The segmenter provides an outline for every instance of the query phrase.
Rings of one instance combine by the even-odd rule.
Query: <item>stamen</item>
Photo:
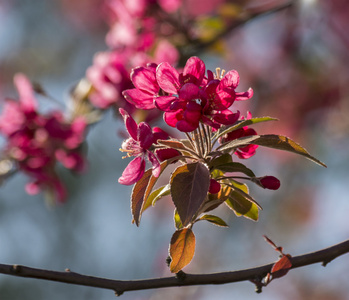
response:
[[[217,66],[216,71],[215,78],[218,79],[220,79],[220,73],[221,69],[218,67]]]
[[[221,68],[217,67],[216,70],[215,78],[217,79],[221,79],[223,78],[226,71],[223,69],[221,71]]]

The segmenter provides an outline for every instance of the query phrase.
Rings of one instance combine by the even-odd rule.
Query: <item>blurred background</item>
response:
[[[254,99],[236,106],[245,114],[248,109],[255,116],[271,116],[281,119],[276,123],[265,123],[254,127],[258,133],[270,133],[288,135],[329,166],[323,168],[295,155],[259,148],[256,155],[245,162],[259,175],[273,175],[281,179],[281,187],[277,192],[251,187],[251,195],[263,206],[258,223],[237,217],[225,207],[218,208],[218,213],[231,227],[224,229],[201,222],[195,226],[197,245],[195,258],[185,271],[191,273],[219,272],[253,267],[275,261],[278,254],[261,238],[264,233],[288,253],[295,255],[318,250],[349,238],[348,216],[349,201],[346,189],[349,182],[349,34],[349,3],[344,0],[327,1],[303,0],[284,10],[256,18],[232,31],[224,40],[224,52],[210,49],[198,54],[210,70],[218,67],[237,70],[241,78],[240,90],[254,89]],[[88,172],[77,177],[64,170],[60,172],[70,194],[66,204],[53,207],[46,205],[42,195],[28,196],[23,189],[27,179],[23,174],[16,174],[2,185],[0,191],[0,262],[61,271],[67,268],[79,273],[116,279],[138,279],[170,275],[165,263],[169,241],[174,230],[172,221],[173,208],[170,199],[165,199],[144,214],[139,228],[132,224],[129,200],[131,188],[118,184],[117,180],[128,162],[118,150],[123,140],[116,134],[125,125],[107,110],[102,120],[91,128],[88,135]],[[108,49],[104,40],[108,28],[104,20],[102,0],[49,1],[1,0],[0,8],[0,106],[6,97],[17,97],[12,82],[13,74],[23,72],[32,80],[40,83],[57,102],[41,98],[40,103],[42,110],[64,107],[71,86],[85,76],[86,69],[91,65],[94,53]],[[349,272],[349,258],[347,253],[324,267],[318,264],[290,271],[285,277],[275,280],[259,294],[255,293],[253,284],[249,282],[237,283],[218,286],[203,286],[132,292],[124,294],[122,299],[213,299],[335,299],[349,299],[347,276]],[[114,293],[106,290],[0,275],[0,300],[30,299],[114,299]],[[276,6],[284,1],[241,1],[231,1],[245,8],[256,9]]]

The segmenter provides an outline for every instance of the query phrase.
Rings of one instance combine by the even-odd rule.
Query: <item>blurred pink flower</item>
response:
[[[26,191],[30,194],[35,194],[42,190],[48,190],[54,193],[55,197],[58,202],[63,202],[66,197],[66,191],[55,171],[55,166],[57,162],[61,162],[65,167],[74,171],[83,171],[86,165],[85,160],[80,151],[80,147],[84,140],[86,128],[86,123],[84,119],[80,117],[69,123],[65,121],[62,113],[58,111],[42,115],[37,112],[37,102],[34,96],[32,85],[25,75],[18,74],[13,78],[19,94],[19,101],[11,100],[6,100],[0,119],[0,133],[4,135],[7,140],[7,144],[4,150],[4,154],[17,162],[18,169],[29,175],[34,180],[26,186]]]
[[[100,52],[96,54],[93,61],[93,65],[88,68],[86,72],[87,79],[89,80],[92,85],[94,90],[90,94],[89,98],[92,104],[98,108],[106,109],[117,103],[122,107],[126,104],[120,92],[133,86],[129,77],[129,73],[125,65],[127,61],[127,56],[116,51],[111,51],[109,52]]]

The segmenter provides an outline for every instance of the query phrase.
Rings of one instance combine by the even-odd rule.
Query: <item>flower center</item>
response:
[[[130,137],[122,143],[122,147],[119,149],[121,152],[125,152],[128,154],[125,156],[121,158],[124,158],[132,156],[136,156],[140,154],[144,151],[139,142]]]

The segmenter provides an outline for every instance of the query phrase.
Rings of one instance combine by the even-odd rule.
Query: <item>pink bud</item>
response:
[[[276,177],[272,176],[265,176],[261,178],[260,177],[259,181],[262,186],[267,189],[275,190],[279,189],[280,185],[280,182]]]
[[[209,193],[213,194],[217,194],[220,191],[221,187],[220,183],[218,182],[214,179],[210,179]]]

